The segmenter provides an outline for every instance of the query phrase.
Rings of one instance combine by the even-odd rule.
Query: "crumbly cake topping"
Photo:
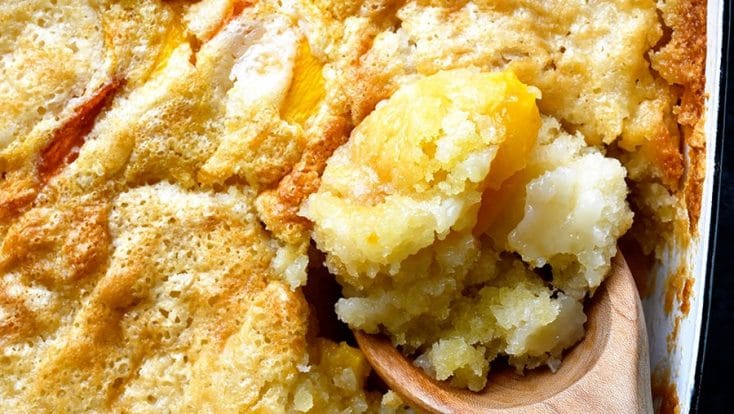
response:
[[[364,390],[369,368],[357,349],[321,337],[301,289],[313,263],[312,235],[346,290],[338,314],[353,324],[385,329],[384,320],[364,310],[356,299],[381,301],[395,292],[366,292],[365,273],[378,279],[432,263],[455,275],[453,289],[472,285],[477,292],[441,316],[434,327],[472,326],[470,307],[489,309],[485,322],[495,326],[492,336],[451,338],[435,330],[425,330],[405,349],[420,350],[418,365],[461,386],[481,387],[488,355],[528,352],[562,322],[570,328],[542,354],[512,359],[518,367],[553,361],[582,335],[579,298],[599,284],[614,244],[598,234],[616,238],[629,221],[626,207],[607,211],[617,227],[598,219],[579,237],[594,241],[587,255],[561,256],[548,241],[530,244],[529,229],[558,218],[526,213],[528,205],[558,202],[545,188],[563,185],[593,164],[602,174],[578,183],[606,206],[624,206],[622,182],[626,170],[635,218],[632,233],[647,252],[660,251],[660,233],[688,236],[698,218],[705,141],[699,131],[703,104],[705,4],[699,1],[596,2],[387,0],[295,0],[107,1],[25,0],[0,4],[0,404],[6,412],[69,410],[130,412],[189,411],[386,411],[403,409],[396,395]],[[466,70],[476,75],[507,71],[537,92],[537,142],[505,151],[491,139],[474,150],[495,165],[461,169],[453,160],[417,181],[401,159],[384,172],[353,168],[346,162],[388,164],[391,143],[363,143],[361,136],[375,136],[385,100],[441,71]],[[325,223],[337,222],[362,202],[386,199],[397,190],[429,188],[441,180],[431,198],[464,200],[454,220],[446,203],[422,210],[436,222],[408,250],[400,239],[382,251],[342,251],[329,237],[358,237],[360,233],[327,232]],[[517,258],[498,254],[509,248],[535,267],[549,263],[563,283],[563,294],[548,295],[546,284]],[[332,215],[313,208],[339,187],[348,203]],[[372,173],[399,177],[376,190],[349,185],[370,183]],[[508,311],[532,305],[544,311],[524,318]],[[466,127],[458,115],[448,117],[445,129]],[[460,137],[434,150],[448,157]],[[508,190],[533,186],[527,199]],[[514,207],[497,210],[496,196]],[[398,338],[402,328],[386,326]],[[480,130],[487,120],[473,120]],[[567,211],[582,212],[569,202]]]

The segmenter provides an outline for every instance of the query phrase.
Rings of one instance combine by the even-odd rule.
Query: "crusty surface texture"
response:
[[[361,412],[379,408],[380,395],[363,387],[370,370],[358,349],[320,337],[299,285],[305,283],[304,235],[289,245],[272,237],[259,218],[255,204],[258,193],[276,185],[308,149],[310,117],[321,116],[316,125],[326,125],[333,117],[320,105],[323,98],[321,63],[312,55],[293,18],[269,5],[221,1],[191,2],[11,2],[2,4],[2,135],[0,151],[0,404],[3,412]]]
[[[706,6],[704,0],[627,1],[255,0],[23,0],[0,2],[0,412],[394,412],[404,408],[392,392],[383,397],[364,384],[370,370],[359,350],[320,336],[313,313],[301,290],[314,263],[313,244],[325,251],[328,266],[345,288],[337,309],[343,319],[372,331],[387,329],[424,370],[462,386],[481,388],[492,357],[506,353],[517,368],[556,363],[562,351],[583,335],[581,298],[600,284],[617,235],[630,223],[620,184],[625,174],[634,221],[631,232],[645,252],[657,254],[675,237],[687,241],[699,217],[706,142],[702,132]],[[395,144],[376,134],[386,100],[436,74],[457,70],[480,78],[505,73],[525,84],[539,113],[520,122],[531,133],[504,141],[481,128],[501,123],[470,119],[487,140],[453,148],[470,134],[457,133],[450,145],[431,147],[433,137]],[[608,209],[595,216],[546,188],[565,187],[566,194],[591,193]],[[411,160],[416,143],[426,155],[456,151],[440,165],[413,158],[415,169],[392,157],[397,147]],[[554,203],[589,226],[564,225],[560,216],[528,213],[534,205]],[[553,250],[555,225],[590,244]],[[442,128],[466,126],[458,112],[482,112],[462,103]],[[550,290],[537,269],[552,267],[559,290]],[[415,111],[414,125],[428,128],[431,112]],[[363,225],[370,220],[385,245],[377,246]],[[419,214],[395,222],[396,204]],[[386,322],[391,312],[416,321],[413,325]],[[543,238],[532,231],[540,223],[553,223]],[[397,276],[393,291],[376,288]],[[380,307],[393,298],[403,305]],[[487,319],[472,320],[478,308]],[[399,130],[400,118],[386,125]],[[593,165],[600,174],[583,175]],[[431,174],[414,177],[425,166]]]

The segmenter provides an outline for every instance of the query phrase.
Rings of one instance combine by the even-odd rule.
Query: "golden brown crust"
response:
[[[663,185],[672,191],[678,190],[680,184],[680,180],[684,172],[684,163],[683,156],[680,149],[679,138],[677,135],[673,135],[666,125],[660,123],[648,139],[639,149],[639,153],[644,159],[649,160],[657,171],[658,176]]]
[[[683,187],[685,204],[686,204],[688,216],[688,232],[691,234],[696,234],[698,227],[702,206],[703,188],[706,172],[706,148],[704,128],[704,119],[701,118],[698,124],[688,132],[683,133],[688,145],[687,150],[687,173]]]
[[[260,321],[252,327],[267,339],[250,345],[247,352],[263,360],[247,368],[261,377],[252,387],[266,387],[269,382],[300,364],[306,352],[307,307],[300,293],[289,290],[282,282],[274,281],[269,266],[272,255],[265,232],[252,219],[252,212],[238,210],[249,201],[243,194],[186,193],[169,184],[130,190],[117,197],[111,206],[103,202],[58,198],[54,207],[35,207],[23,215],[9,230],[0,250],[1,272],[22,275],[22,280],[2,285],[0,301],[10,318],[1,326],[3,344],[30,340],[39,351],[35,377],[26,377],[25,400],[38,409],[94,407],[109,409],[128,406],[131,393],[150,380],[143,371],[163,355],[184,351],[193,362],[203,353],[216,360],[232,336],[248,336],[254,333],[247,326],[248,314],[258,312]],[[12,292],[30,288],[37,283],[50,293],[51,303],[39,302],[33,310],[26,306],[28,299]],[[193,398],[198,393],[221,386],[202,377],[197,381],[210,385],[180,392],[179,397]],[[41,352],[42,344],[34,341],[39,337],[59,336],[53,352]],[[229,368],[225,359],[215,367],[221,374]],[[284,364],[269,371],[268,359]],[[258,401],[236,402],[243,409]],[[194,399],[187,402],[195,407],[205,403]],[[203,370],[201,376],[215,375],[217,371]],[[190,282],[170,284],[177,279]],[[288,381],[281,385],[288,392]],[[179,255],[172,261],[169,254]]]
[[[377,103],[391,95],[398,87],[392,80],[393,74],[380,71],[372,68],[359,65],[352,69],[353,73],[353,83],[350,91],[352,120],[356,125],[363,120],[374,108]],[[371,44],[371,38],[365,37],[361,43],[360,50],[366,51]]]
[[[697,124],[703,113],[704,101],[706,42],[706,18],[707,2],[703,0],[673,0],[661,3],[661,9],[664,22],[671,32],[669,41],[652,54],[653,67],[671,84],[679,85],[683,88],[680,97],[681,101],[677,110],[678,122],[682,125],[693,126]]]
[[[687,316],[690,309],[690,303],[694,290],[695,279],[688,268],[685,264],[678,267],[677,271],[668,274],[665,284],[665,293],[664,310],[666,314],[671,315],[673,311],[673,305],[677,302],[677,311],[673,320],[673,327],[670,333],[666,337],[668,352],[672,352],[677,343],[678,335],[682,320]]]
[[[109,240],[107,229],[107,216],[109,207],[105,202],[73,203],[63,210],[36,208],[23,215],[8,231],[0,248],[0,270],[7,271],[11,266],[18,267],[40,279],[47,279],[60,284],[74,282],[87,275],[107,257]]]
[[[257,201],[258,212],[269,230],[284,241],[291,243],[300,243],[312,224],[308,220],[298,215],[301,204],[307,197],[318,189],[321,175],[328,159],[332,154],[334,150],[347,141],[352,124],[346,116],[333,115],[328,118],[323,129],[323,135],[311,141],[305,149],[301,158],[290,173],[283,178],[275,189],[263,192],[259,197]]]
[[[33,336],[38,334],[38,330],[37,321],[33,313],[24,303],[21,297],[9,297],[5,292],[6,287],[0,282],[0,306],[2,306],[6,313],[5,317],[0,322],[0,336],[7,338],[8,341],[13,342],[18,339]]]
[[[690,275],[690,271],[684,263],[678,267],[676,271],[670,274],[666,280],[664,308],[665,312],[669,315],[673,312],[674,299],[677,299],[678,307],[682,314],[687,314],[690,307],[690,296],[695,279]]]
[[[34,169],[31,164],[27,164],[24,168],[16,169],[2,174],[2,180],[0,180],[0,222],[4,222],[24,211],[27,206],[31,204],[36,197],[41,184]]]
[[[8,230],[0,246],[0,273],[14,272],[30,279],[26,283],[39,283],[47,289],[69,292],[76,291],[88,285],[89,281],[85,279],[94,275],[107,260],[110,240],[107,227],[107,218],[109,207],[106,203],[97,201],[83,202],[75,200],[72,204],[63,209],[47,208],[35,208],[22,215]],[[60,322],[53,315],[29,309],[22,296],[12,293],[18,285],[3,283],[0,293],[0,301],[12,306],[11,317],[8,324],[4,326],[5,340],[16,341],[34,335],[48,334],[58,328]]]
[[[14,131],[0,129],[0,341],[5,360],[0,381],[0,405],[5,411],[100,410],[137,411],[254,411],[291,407],[297,391],[315,384],[315,373],[324,372],[326,390],[345,365],[357,367],[357,388],[348,395],[363,398],[362,382],[368,371],[356,350],[347,365],[320,353],[334,344],[307,337],[309,310],[300,292],[289,289],[273,264],[285,243],[303,247],[310,237],[311,223],[299,215],[303,201],[319,187],[324,168],[335,149],[347,141],[352,128],[403,83],[447,67],[512,68],[524,82],[544,88],[543,112],[567,109],[567,91],[562,81],[581,75],[586,64],[571,57],[584,55],[526,38],[507,38],[508,46],[471,58],[487,41],[467,50],[472,31],[454,30],[489,26],[472,18],[470,1],[374,0],[296,2],[295,10],[277,11],[280,2],[242,0],[87,2],[57,1],[78,21],[56,42],[10,45],[27,61],[39,62],[38,68],[19,65],[38,86],[3,100],[0,112],[19,124]],[[611,26],[627,29],[637,48],[633,65],[643,87],[636,88],[633,76],[618,84],[632,96],[603,96],[605,104],[626,113],[608,137],[577,113],[559,115],[567,129],[581,131],[596,143],[629,138],[629,147],[647,163],[638,176],[686,198],[688,220],[663,221],[659,227],[693,230],[700,214],[705,152],[702,127],[705,44],[705,0],[672,0],[659,5],[671,35],[662,41],[653,3],[622,8],[640,24]],[[301,48],[306,39],[318,63],[312,71],[323,75],[324,94],[302,105],[313,107],[290,119],[282,106],[270,108],[273,118],[253,141],[241,132],[258,121],[227,100],[237,98],[246,104],[257,82],[234,83],[248,73],[241,56],[277,38],[271,17],[276,13]],[[500,18],[523,6],[534,21],[495,31],[542,37],[553,30],[561,40],[574,20],[572,9],[549,14],[543,4],[474,1],[478,11]],[[682,315],[688,311],[693,279],[676,278],[669,289],[671,313],[676,302]],[[21,27],[40,26],[29,19],[4,18],[18,39]],[[420,35],[440,27],[435,34],[449,41],[436,47]],[[400,60],[422,43],[427,44],[419,61]],[[427,6],[439,8],[435,25],[415,26],[432,15]],[[396,56],[369,56],[400,42]],[[414,31],[410,40],[397,36],[377,45],[381,36]],[[272,134],[274,125],[291,125],[294,134]],[[310,353],[313,365],[327,360],[327,365],[300,372]],[[28,0],[15,9],[40,7],[45,0]],[[220,165],[207,165],[219,150],[225,152]],[[72,45],[66,38],[85,35],[89,42]],[[571,44],[597,34],[579,32]],[[684,172],[681,147],[687,147],[688,163]],[[595,108],[596,97],[582,106],[583,112]],[[658,42],[650,62],[643,57]],[[271,49],[281,51],[290,47],[287,41]],[[598,17],[591,8],[582,19]],[[264,53],[276,63],[288,60]],[[252,113],[268,115],[255,106]]]
[[[657,407],[656,412],[660,414],[680,414],[680,402],[675,384],[671,379],[670,368],[659,368],[654,370],[652,377],[652,394],[654,403]]]
[[[705,175],[706,144],[703,129],[703,112],[705,104],[705,70],[707,46],[706,41],[706,22],[707,2],[703,0],[675,0],[663,3],[661,9],[664,22],[670,31],[669,41],[650,55],[653,66],[671,85],[677,85],[680,101],[674,112],[677,116],[677,122],[681,125],[682,135],[687,148],[687,172],[683,185],[683,197],[686,204],[689,221],[689,233],[696,234],[701,208],[701,200]]]
[[[344,344],[336,356],[319,354],[336,344],[307,341],[309,310],[301,292],[287,285],[274,262],[280,246],[262,226],[253,207],[256,191],[237,165],[221,182],[199,182],[204,165],[219,147],[238,150],[241,146],[222,141],[230,134],[234,144],[242,144],[232,129],[255,124],[241,109],[250,105],[253,86],[258,86],[277,119],[279,95],[268,88],[287,90],[293,70],[280,53],[302,41],[288,16],[273,14],[273,4],[237,1],[205,2],[226,6],[222,16],[213,16],[211,29],[200,46],[190,25],[197,22],[169,14],[192,12],[189,2],[144,1],[103,4],[96,10],[101,16],[110,70],[82,98],[65,102],[67,115],[54,127],[0,154],[3,176],[0,187],[0,344],[4,357],[0,382],[2,411],[245,412],[292,410],[297,396],[312,395],[315,412],[331,407],[367,407],[368,396],[362,388],[369,369],[359,353]],[[325,117],[321,126],[308,129],[321,105],[289,127],[302,136],[305,128],[311,133],[309,150],[297,146],[294,159],[272,179],[277,182],[300,157],[303,162],[293,170],[290,187],[281,190],[286,219],[303,224],[296,214],[300,200],[315,187],[331,151],[345,141],[351,126],[347,116]],[[290,137],[273,142],[267,122],[249,147],[266,165],[284,165],[278,145]],[[169,28],[147,23],[138,14],[155,17],[158,10],[173,22]],[[353,388],[339,388],[331,378],[354,375]],[[150,44],[133,47],[137,34],[149,39]],[[233,158],[248,163],[248,157],[234,151]],[[257,167],[261,176],[270,170]],[[255,104],[249,110],[262,113]]]

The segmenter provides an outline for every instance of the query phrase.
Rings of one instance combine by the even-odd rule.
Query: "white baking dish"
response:
[[[666,412],[677,405],[682,414],[694,410],[703,362],[703,353],[699,350],[707,328],[708,302],[712,269],[711,260],[713,253],[712,237],[715,233],[716,214],[718,198],[714,192],[718,182],[718,162],[721,150],[718,126],[719,121],[722,61],[724,17],[724,0],[712,0],[708,2],[707,15],[706,99],[705,114],[706,160],[705,178],[703,188],[701,213],[698,225],[698,233],[687,248],[674,248],[666,250],[663,262],[653,268],[655,284],[651,294],[643,300],[649,337],[651,365],[654,380],[668,386],[662,396],[659,388],[657,393],[656,410]],[[679,310],[677,299],[671,313],[666,312],[665,305],[668,288],[667,277],[677,269],[681,262],[687,263],[689,275],[694,279],[693,288],[688,296],[690,307],[687,314]],[[677,335],[671,335],[675,328],[677,318],[679,325]]]

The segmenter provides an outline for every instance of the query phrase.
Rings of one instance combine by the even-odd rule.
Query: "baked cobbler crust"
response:
[[[703,131],[706,2],[699,0],[624,2],[377,0],[318,1],[164,0],[111,1],[23,0],[0,4],[0,384],[0,405],[5,412],[68,410],[129,412],[190,411],[379,411],[381,395],[364,384],[370,370],[358,349],[320,337],[300,288],[307,280],[312,236],[346,290],[339,312],[346,320],[361,281],[343,269],[344,261],[318,235],[324,212],[309,212],[310,200],[329,187],[321,182],[327,165],[335,165],[369,116],[397,91],[443,71],[468,70],[485,74],[506,71],[539,92],[539,149],[581,148],[574,157],[594,156],[619,181],[626,171],[635,218],[631,233],[647,254],[660,254],[664,243],[686,243],[695,232],[700,213],[706,141]],[[451,264],[478,293],[460,302],[447,321],[467,322],[474,306],[482,300],[510,345],[502,349],[486,345],[482,355],[467,342],[430,330],[408,347],[423,368],[435,374],[463,386],[480,387],[490,353],[513,353],[528,339],[509,325],[521,319],[529,325],[549,315],[574,323],[550,352],[553,365],[563,349],[581,337],[579,299],[600,282],[603,266],[588,280],[559,258],[549,264],[567,270],[565,291],[551,299],[530,266],[543,266],[544,246],[524,246],[522,230],[511,244],[523,260],[498,253],[521,217],[494,211],[480,187],[470,214],[480,214],[477,225],[449,231],[400,260],[430,262],[453,248],[467,260]],[[516,289],[528,304],[540,292],[538,320],[496,311],[502,289]],[[536,356],[514,358],[516,366],[533,366],[550,361]],[[388,393],[382,400],[383,410],[400,410],[399,399]],[[539,176],[505,180],[525,185]],[[491,227],[487,216],[512,225]],[[458,349],[461,359],[442,358]],[[549,177],[544,186],[559,182],[560,176]],[[373,318],[372,331],[386,328]],[[537,192],[539,203],[553,196]],[[625,169],[610,166],[617,159]]]

